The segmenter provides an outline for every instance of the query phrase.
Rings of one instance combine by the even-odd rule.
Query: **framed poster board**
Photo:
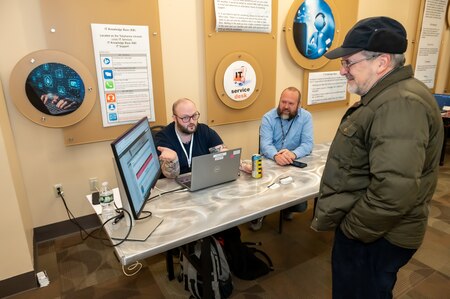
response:
[[[46,30],[47,44],[49,48],[59,50],[75,57],[85,65],[91,74],[96,74],[95,61],[91,28],[91,24],[116,24],[148,26],[148,33],[150,41],[153,91],[155,115],[155,122],[151,122],[150,125],[166,125],[166,114],[164,88],[158,1],[137,0],[119,1],[98,0],[94,1],[86,0],[74,1],[40,0],[43,26]],[[91,111],[83,120],[73,125],[63,128],[65,145],[74,145],[102,141],[113,140],[129,128],[132,124],[109,127],[103,127],[101,110],[97,92],[96,99]]]
[[[262,115],[274,107],[275,95],[275,84],[277,40],[277,10],[278,0],[252,1],[234,1],[213,0],[204,2],[204,26],[205,46],[206,84],[208,125],[221,125],[261,119]],[[245,26],[229,28],[217,18],[226,14],[227,18],[236,18],[241,12],[241,7],[233,12],[235,5],[246,5],[255,6],[246,12],[252,12],[260,8],[263,12],[258,16],[253,15],[248,17],[261,18],[265,17],[263,28],[248,28],[253,22],[249,22],[244,18],[231,23]],[[257,30],[269,31],[271,32],[262,32]],[[220,15],[217,9],[221,9]]]

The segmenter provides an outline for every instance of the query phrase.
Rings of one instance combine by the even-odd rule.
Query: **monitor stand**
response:
[[[119,192],[122,204],[122,208],[127,211],[125,211],[124,219],[115,224],[111,224],[107,229],[111,238],[112,239],[120,241],[125,239],[131,241],[145,241],[151,234],[161,223],[163,220],[162,218],[152,215],[149,217],[139,220],[135,220],[131,212],[131,208],[124,189],[122,180],[116,164],[113,157],[113,163],[118,184]],[[128,236],[127,235],[130,229],[131,226],[131,230]]]
[[[117,240],[121,240],[126,239],[130,241],[145,241],[151,234],[161,223],[163,219],[159,217],[153,215],[147,218],[140,220],[133,221],[130,227],[128,224],[129,220],[125,222],[125,219],[129,217],[125,214],[124,219],[115,224],[111,224],[109,227],[109,234],[112,239]],[[127,236],[128,232],[131,228],[130,234]]]

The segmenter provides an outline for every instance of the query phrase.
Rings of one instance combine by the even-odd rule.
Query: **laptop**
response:
[[[190,191],[194,191],[231,181],[236,180],[239,174],[239,169],[241,153],[241,148],[227,150],[222,152],[214,153],[198,156],[192,158],[192,165],[190,173],[183,174],[177,177],[176,180],[180,185],[186,188]]]

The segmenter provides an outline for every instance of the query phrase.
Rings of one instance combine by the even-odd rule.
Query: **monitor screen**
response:
[[[138,219],[150,195],[151,190],[157,182],[161,172],[160,164],[148,121],[145,116],[126,132],[121,136],[111,143],[112,150],[114,155],[115,161],[123,187],[121,194],[126,194],[127,199],[122,199],[122,201],[127,200],[133,215],[134,219]]]
[[[450,94],[434,94],[434,96],[437,102],[439,107],[441,110],[445,110],[444,107],[446,106],[450,106]]]

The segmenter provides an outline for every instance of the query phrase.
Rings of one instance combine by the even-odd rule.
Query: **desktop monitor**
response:
[[[155,146],[148,121],[145,116],[121,136],[111,143],[111,145],[116,164],[129,205],[134,219],[138,219],[150,195],[152,189],[160,176],[161,170],[157,152]]]
[[[123,207],[132,215],[131,224],[126,214],[125,217],[129,226],[138,226],[134,220],[139,220],[141,214],[150,196],[151,190],[155,185],[161,173],[161,169],[157,153],[148,121],[146,117],[144,117],[122,135],[112,142],[111,145],[114,156],[116,173]],[[144,235],[148,236],[152,232],[154,228],[148,233],[149,227],[147,223],[144,228]],[[155,222],[157,217],[152,216],[147,218],[143,222],[148,222],[150,217]]]

